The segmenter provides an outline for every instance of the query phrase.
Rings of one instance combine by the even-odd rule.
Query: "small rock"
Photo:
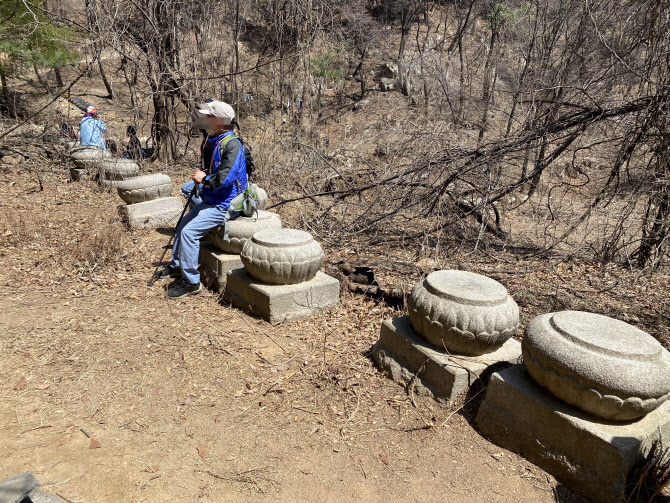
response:
[[[13,389],[18,391],[21,390],[25,387],[26,383],[26,378],[24,377],[22,377],[16,384]]]
[[[207,455],[209,448],[207,445],[202,444],[197,447],[197,449],[198,453],[201,458],[203,458]]]

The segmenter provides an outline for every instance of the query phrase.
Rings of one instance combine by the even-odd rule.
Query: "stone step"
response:
[[[167,226],[175,226],[183,209],[183,200],[179,197],[168,197],[132,204],[119,206],[119,212],[122,218],[130,228],[144,228],[149,227],[153,228]]]
[[[524,365],[516,365],[493,374],[489,382],[485,398],[474,421],[479,430],[497,444],[519,454],[555,477],[572,490],[589,498],[596,503],[619,503],[623,501],[627,476],[634,464],[647,455],[653,442],[662,435],[665,442],[670,438],[670,402],[666,402],[658,408],[637,421],[618,423],[601,420],[567,404],[550,394],[531,378]]]
[[[403,316],[382,322],[379,339],[373,348],[372,358],[382,370],[388,372],[389,377],[403,386],[412,385],[415,394],[433,397],[437,401],[449,404],[458,396],[469,389],[478,379],[486,377],[495,369],[517,363],[521,355],[521,344],[512,338],[495,351],[481,356],[467,356],[455,355],[431,345],[413,330],[408,316]]]
[[[244,268],[238,268],[228,273],[224,294],[224,299],[237,307],[255,314],[272,323],[280,321],[297,319],[310,316],[323,309],[338,305],[339,301],[340,284],[338,280],[319,271],[314,278],[306,282],[288,285],[274,285],[262,283],[250,276]]]

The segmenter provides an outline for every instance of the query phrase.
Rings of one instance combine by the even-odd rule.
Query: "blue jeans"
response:
[[[184,198],[188,199],[194,186],[195,182],[194,181],[190,181],[185,183],[181,186],[181,192]],[[203,202],[200,196],[202,192],[203,185],[199,183],[199,188],[197,194],[191,199],[192,203],[192,207]]]
[[[211,230],[219,225],[223,225],[226,219],[226,211],[217,206],[199,203],[185,215],[175,233],[175,240],[172,253],[171,267],[181,269],[182,278],[192,285],[200,282],[200,275],[198,269],[199,260],[200,240]]]

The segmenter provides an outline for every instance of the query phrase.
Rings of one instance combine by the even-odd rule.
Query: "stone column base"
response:
[[[200,249],[200,264],[201,282],[206,286],[215,290],[221,295],[225,290],[228,273],[234,269],[243,268],[243,264],[239,254],[233,254],[225,253],[215,247],[209,242],[202,242]]]
[[[86,169],[73,167],[69,168],[71,180],[74,182],[82,181],[87,179],[88,177],[88,172]]]
[[[165,226],[172,226],[176,224],[183,209],[183,200],[179,197],[168,197],[132,204],[119,206],[119,212],[121,216],[131,229],[149,227],[153,228]]]
[[[432,397],[438,401],[449,404],[460,394],[465,391],[488,369],[492,366],[517,363],[521,355],[521,347],[518,341],[510,339],[494,352],[478,356],[451,355],[444,350],[440,351],[414,332],[408,315],[382,322],[380,337],[373,349],[372,358],[382,370],[387,371],[393,380],[404,386],[412,384],[414,394]]]
[[[340,286],[338,280],[319,271],[313,279],[307,282],[290,285],[273,285],[261,283],[250,276],[243,267],[228,272],[224,299],[237,307],[247,310],[270,322],[296,319],[309,316],[322,309],[338,305]]]
[[[492,375],[485,398],[476,417],[476,424],[482,433],[501,446],[518,453],[554,476],[572,490],[598,503],[617,503],[623,500],[627,474],[635,462],[647,455],[653,442],[662,434],[665,444],[670,440],[670,401],[666,403],[639,420],[623,423],[608,422],[588,415],[559,400],[532,380],[524,365],[515,365]]]

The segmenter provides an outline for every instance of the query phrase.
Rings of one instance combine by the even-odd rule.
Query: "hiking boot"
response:
[[[181,272],[180,268],[174,268],[168,265],[168,266],[158,271],[155,276],[156,279],[177,278],[181,277]]]
[[[201,283],[193,284],[189,283],[182,279],[182,280],[167,290],[167,298],[180,298],[185,297],[189,295],[194,295],[199,293],[202,291],[203,287]]]

